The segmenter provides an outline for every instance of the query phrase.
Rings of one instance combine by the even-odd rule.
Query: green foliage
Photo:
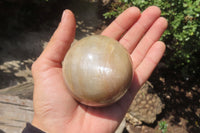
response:
[[[110,7],[110,11],[105,13],[105,14],[102,15],[107,19],[107,18],[112,19],[110,18],[115,17],[122,13],[123,11],[129,7],[129,4],[126,4],[122,2],[115,2],[117,3],[113,2],[114,3],[111,3]]]
[[[168,28],[160,40],[164,41],[167,45],[167,50],[164,62],[170,67],[183,74],[184,77],[193,77],[200,72],[200,54],[199,56],[200,50],[200,0],[172,0],[168,1],[162,0],[121,0],[110,5],[110,11],[104,14],[104,18],[109,18],[118,16],[122,11],[131,6],[137,6],[142,10],[146,9],[149,5],[155,5],[159,7],[162,11],[161,15],[167,19],[169,24]]]
[[[166,133],[167,131],[168,123],[167,125],[166,121],[160,121],[159,124],[159,131],[160,129],[162,133]]]

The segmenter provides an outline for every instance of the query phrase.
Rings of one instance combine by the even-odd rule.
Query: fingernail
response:
[[[65,21],[66,17],[67,19],[68,11],[64,10],[62,15],[61,22]]]

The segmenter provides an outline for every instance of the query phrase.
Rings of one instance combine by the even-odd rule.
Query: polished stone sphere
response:
[[[95,35],[86,37],[75,43],[68,51],[63,62],[63,73],[64,79],[66,83],[66,87],[74,98],[81,103],[90,106],[106,106],[111,104],[119,100],[127,91],[130,86],[133,76],[133,72],[132,61],[129,54],[123,46],[117,41],[111,38],[105,36],[99,35]]]

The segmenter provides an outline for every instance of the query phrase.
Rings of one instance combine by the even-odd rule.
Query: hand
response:
[[[34,117],[32,123],[35,126],[48,133],[56,133],[60,132],[77,133],[83,132],[90,133],[109,133],[114,132],[117,127],[120,123],[124,116],[135,95],[141,86],[149,77],[163,55],[165,48],[165,43],[158,41],[167,26],[167,22],[165,18],[160,17],[161,10],[157,7],[153,6],[148,8],[141,14],[138,8],[134,7],[129,8],[116,18],[102,33],[102,34],[118,40],[129,52],[132,58],[134,69],[134,76],[131,87],[123,98],[113,105],[101,108],[90,107],[80,104],[71,97],[68,92],[62,76],[62,67],[61,63],[73,40],[75,35],[75,19],[73,13],[68,10],[64,11],[61,22],[58,27],[44,51],[34,63],[32,67],[32,71],[34,80]]]

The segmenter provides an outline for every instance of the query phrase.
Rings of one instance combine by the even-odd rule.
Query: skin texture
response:
[[[126,92],[130,85],[132,81],[132,73],[133,75],[132,66],[132,61],[130,55],[126,50],[119,42],[114,39],[110,38],[106,36],[98,35],[94,35],[92,36],[86,37],[76,42],[76,44],[71,47],[68,51],[63,62],[63,76],[66,83],[67,87],[72,94],[72,96],[80,102],[87,105],[99,107],[100,106],[106,106],[111,104],[119,100]]]
[[[134,66],[134,77],[132,81],[131,87],[123,98],[111,106],[100,108],[88,107],[78,103],[70,95],[66,88],[62,74],[62,65],[61,63],[73,40],[75,35],[75,21],[73,13],[66,9],[63,14],[62,19],[57,29],[53,35],[46,48],[40,56],[34,63],[32,67],[32,71],[34,80],[34,117],[32,123],[35,126],[46,132],[51,133],[61,132],[64,133],[109,133],[114,132],[117,127],[120,123],[139,88],[147,80],[162,57],[165,50],[164,42],[158,41],[167,26],[167,20],[160,16],[161,12],[159,8],[154,6],[151,6],[141,13],[139,9],[135,7],[131,7],[125,11],[102,32],[103,35],[116,39],[130,52]]]

